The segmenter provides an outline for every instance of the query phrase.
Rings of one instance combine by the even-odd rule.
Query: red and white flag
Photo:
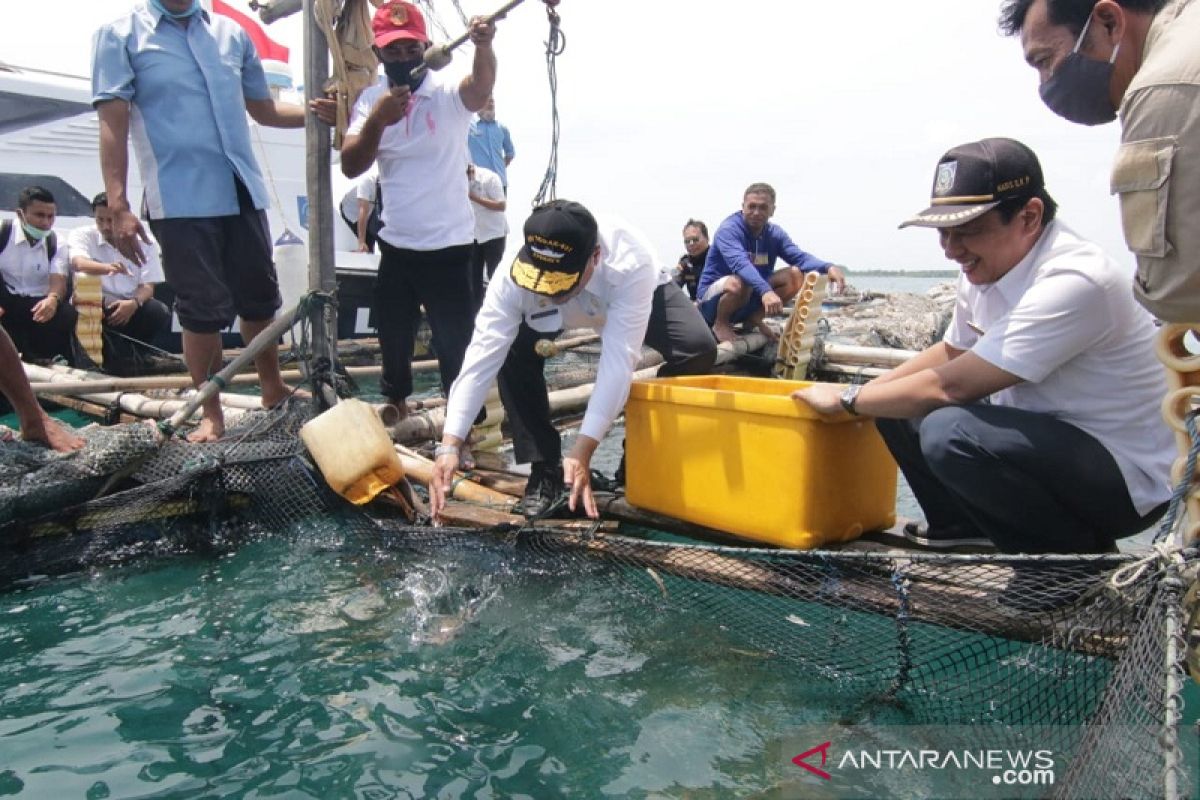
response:
[[[288,63],[289,57],[289,48],[275,41],[268,36],[259,22],[248,13],[239,10],[224,0],[211,0],[213,12],[229,17],[234,20],[246,31],[253,43],[261,60],[271,60]]]

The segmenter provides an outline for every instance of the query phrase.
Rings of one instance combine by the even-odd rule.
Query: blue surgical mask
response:
[[[423,59],[419,57],[404,61],[384,62],[383,67],[391,86],[396,87],[407,85],[411,91],[416,91],[423,81],[427,71],[423,69],[415,80],[411,72],[423,65]]]
[[[1062,62],[1051,77],[1040,86],[1039,93],[1045,104],[1055,113],[1071,122],[1087,125],[1098,125],[1113,121],[1117,110],[1110,99],[1110,88],[1114,64],[1119,51],[1119,42],[1107,62],[1083,56],[1079,51],[1091,21],[1090,15],[1072,51]]]
[[[50,234],[51,230],[44,230],[31,225],[23,220],[21,222],[22,228],[29,240],[33,242],[39,242],[44,239]]]
[[[184,19],[192,16],[201,10],[200,0],[193,0],[191,7],[187,10],[183,12],[173,12],[168,10],[160,0],[149,0],[151,6],[163,14],[173,19]]]

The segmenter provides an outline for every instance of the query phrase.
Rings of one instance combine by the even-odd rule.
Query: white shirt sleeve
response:
[[[375,103],[381,94],[378,85],[366,87],[360,94],[351,112],[346,135],[359,135]]]
[[[377,168],[374,164],[369,170],[360,177],[356,187],[356,200],[365,200],[373,204],[376,199],[376,183],[378,179],[378,173]]]
[[[465,440],[479,409],[483,406],[487,393],[503,364],[524,316],[520,301],[521,289],[513,284],[506,273],[498,273],[490,283],[482,306],[476,318],[474,331],[458,377],[451,387],[446,409],[444,432]]]
[[[501,182],[498,175],[489,171],[489,175],[482,185],[485,191],[484,195],[486,199],[497,201],[506,200],[506,196]]]
[[[139,284],[153,284],[165,282],[165,277],[162,269],[158,243],[153,241],[142,245],[145,258],[145,263],[134,271],[134,275],[138,276]],[[127,266],[131,266],[126,259]]]
[[[54,257],[49,266],[49,273],[66,276],[70,273],[70,266],[69,262],[70,254],[70,248],[69,241],[65,241],[61,234],[55,234],[58,241]]]
[[[979,334],[970,328],[967,323],[972,321],[970,317],[971,309],[965,297],[965,278],[959,276],[955,304],[951,319],[943,336],[943,342],[956,349],[964,351],[970,350],[979,339]]]
[[[652,304],[653,294],[658,284],[658,271],[652,254],[634,236],[618,229],[613,237],[612,252],[601,255],[611,263],[632,262],[638,266],[632,269],[614,269],[611,273],[614,293],[601,334],[601,354],[594,389],[579,432],[598,441],[602,439],[624,407],[636,365],[640,358]]]
[[[68,264],[73,259],[78,256],[92,260],[96,258],[93,254],[93,232],[99,233],[94,229],[90,229],[86,227],[79,227],[70,231],[66,245],[68,250]]]

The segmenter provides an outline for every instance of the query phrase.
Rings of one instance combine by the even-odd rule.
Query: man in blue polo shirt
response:
[[[508,185],[506,169],[515,156],[515,150],[508,128],[496,120],[494,97],[489,96],[484,107],[478,113],[478,119],[471,122],[468,133],[468,145],[472,163],[496,173],[500,178],[502,186],[506,194]]]
[[[234,20],[205,11],[198,0],[150,0],[96,31],[93,43],[93,102],[100,120],[101,166],[113,222],[115,247],[138,265],[144,261],[139,241],[147,238],[126,191],[130,131],[145,190],[144,207],[162,252],[165,277],[177,296],[175,308],[183,330],[184,359],[197,386],[221,368],[220,332],[240,316],[242,336],[249,341],[271,323],[281,303],[265,210],[269,205],[268,190],[252,151],[247,112],[261,125],[286,128],[304,127],[305,109],[276,101],[271,97],[259,57],[249,36]],[[290,393],[280,377],[277,348],[270,346],[255,359],[266,407],[281,402]],[[203,407],[203,421],[189,437],[192,441],[212,441],[224,435],[224,421],[218,396]],[[333,120],[333,101],[314,101],[313,110],[326,122]]]
[[[775,211],[776,193],[767,183],[754,183],[746,189],[741,210],[727,217],[717,230],[698,284],[696,295],[703,315],[719,341],[728,342],[737,339],[732,325],[743,322],[757,327],[766,335],[775,339],[775,334],[763,321],[766,315],[779,313],[786,302],[798,293],[803,284],[803,272],[815,271],[828,275],[835,287],[844,286],[844,276],[840,267],[820,259],[798,248],[783,229],[768,222]],[[782,256],[789,269],[774,271],[776,260]]]

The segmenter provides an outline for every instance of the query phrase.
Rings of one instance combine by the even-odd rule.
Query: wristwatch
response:
[[[862,388],[862,384],[852,383],[847,386],[840,396],[840,403],[845,410],[852,415],[857,416],[859,415],[855,408],[858,396]]]

